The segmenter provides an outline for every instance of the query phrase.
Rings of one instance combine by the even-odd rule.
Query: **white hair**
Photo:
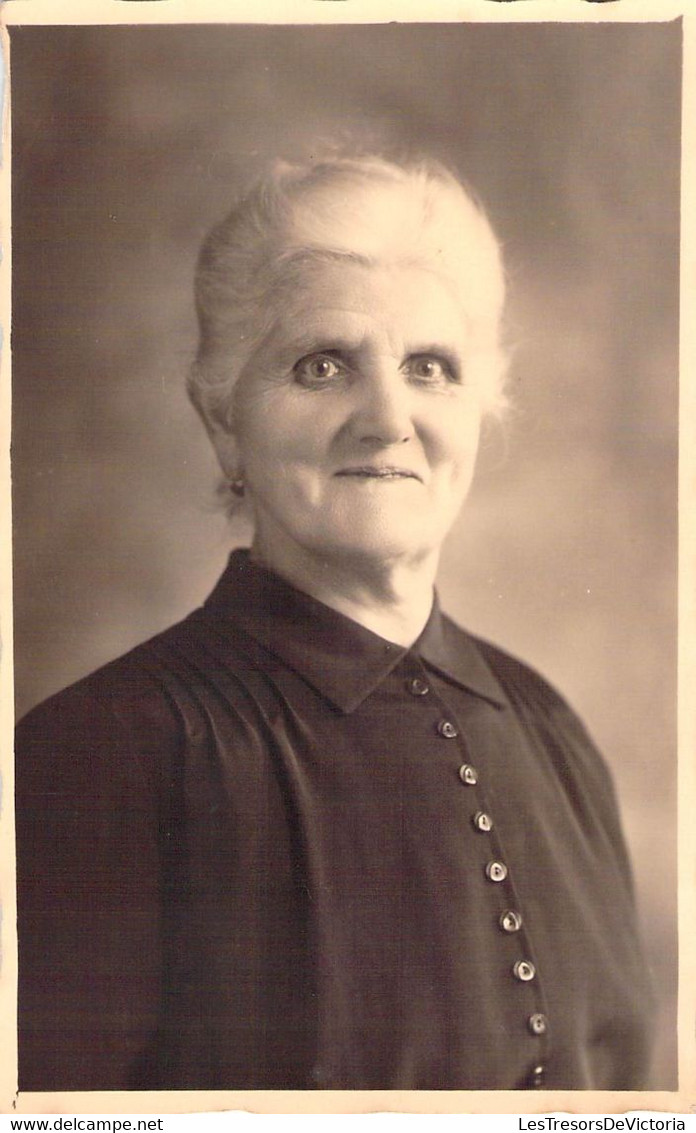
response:
[[[198,351],[188,379],[189,394],[208,428],[232,428],[235,385],[247,362],[274,322],[287,288],[313,265],[341,260],[382,267],[417,266],[436,273],[453,289],[471,332],[473,380],[481,391],[483,411],[499,415],[505,404],[503,385],[505,358],[499,339],[504,293],[504,276],[498,244],[484,210],[471,191],[441,164],[423,160],[399,164],[377,156],[339,157],[301,166],[278,161],[207,236],[200,252],[195,281],[195,293],[200,332]]]

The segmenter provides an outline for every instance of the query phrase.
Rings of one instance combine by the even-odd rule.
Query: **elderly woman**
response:
[[[189,384],[233,496],[254,516],[253,546],[236,552],[208,601],[187,619],[38,707],[19,725],[17,762],[20,926],[20,1088],[25,1089],[633,1089],[646,1086],[648,992],[636,931],[627,859],[608,771],[578,719],[554,690],[524,664],[458,628],[440,611],[433,587],[441,546],[470,487],[482,417],[500,408],[504,364],[498,338],[504,281],[497,244],[482,210],[450,174],[437,166],[358,158],[274,169],[209,236],[201,255],[196,286],[202,338]]]

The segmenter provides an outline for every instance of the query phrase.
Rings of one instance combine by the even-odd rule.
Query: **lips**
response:
[[[390,480],[412,479],[422,483],[422,477],[412,470],[396,466],[375,466],[365,465],[342,469],[334,474],[338,477],[345,477],[363,479]]]

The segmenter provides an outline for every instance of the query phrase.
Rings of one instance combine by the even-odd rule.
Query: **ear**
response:
[[[206,419],[205,426],[224,476],[230,481],[236,479],[240,474],[239,461],[239,451],[236,436],[229,426],[211,419]]]

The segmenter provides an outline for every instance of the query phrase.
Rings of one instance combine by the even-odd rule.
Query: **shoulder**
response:
[[[19,722],[15,731],[19,771],[32,755],[43,760],[44,768],[49,755],[55,762],[63,752],[76,765],[82,752],[94,764],[117,753],[120,762],[136,762],[141,754],[165,753],[177,745],[186,728],[189,712],[186,691],[192,684],[191,673],[202,650],[199,610],[185,619],[51,696],[33,708]]]
[[[555,719],[564,719],[582,727],[579,718],[565,698],[548,679],[532,666],[484,638],[468,634],[471,640],[500,685],[507,699],[514,708],[534,711],[540,718]]]
[[[580,777],[613,796],[612,778],[606,762],[581,718],[558,689],[532,666],[487,640],[470,634],[456,627],[457,632],[468,637],[496,679],[508,704],[528,736],[548,752],[558,770],[566,779],[569,775]]]
[[[253,642],[238,625],[224,626],[202,606],[178,623],[41,702],[19,721],[16,732],[17,774],[40,762],[44,775],[48,762],[57,768],[87,762],[95,769],[147,765],[150,769],[170,767],[172,759],[178,760],[194,738],[205,734],[210,715],[223,709],[231,738],[247,739],[249,717],[254,715],[257,688],[249,673],[262,667],[264,658],[256,658]]]
[[[561,693],[538,671],[527,663],[485,639],[473,635],[469,635],[481,655],[501,686],[507,698],[514,707],[525,706],[551,718],[556,715],[570,714],[578,719]]]

